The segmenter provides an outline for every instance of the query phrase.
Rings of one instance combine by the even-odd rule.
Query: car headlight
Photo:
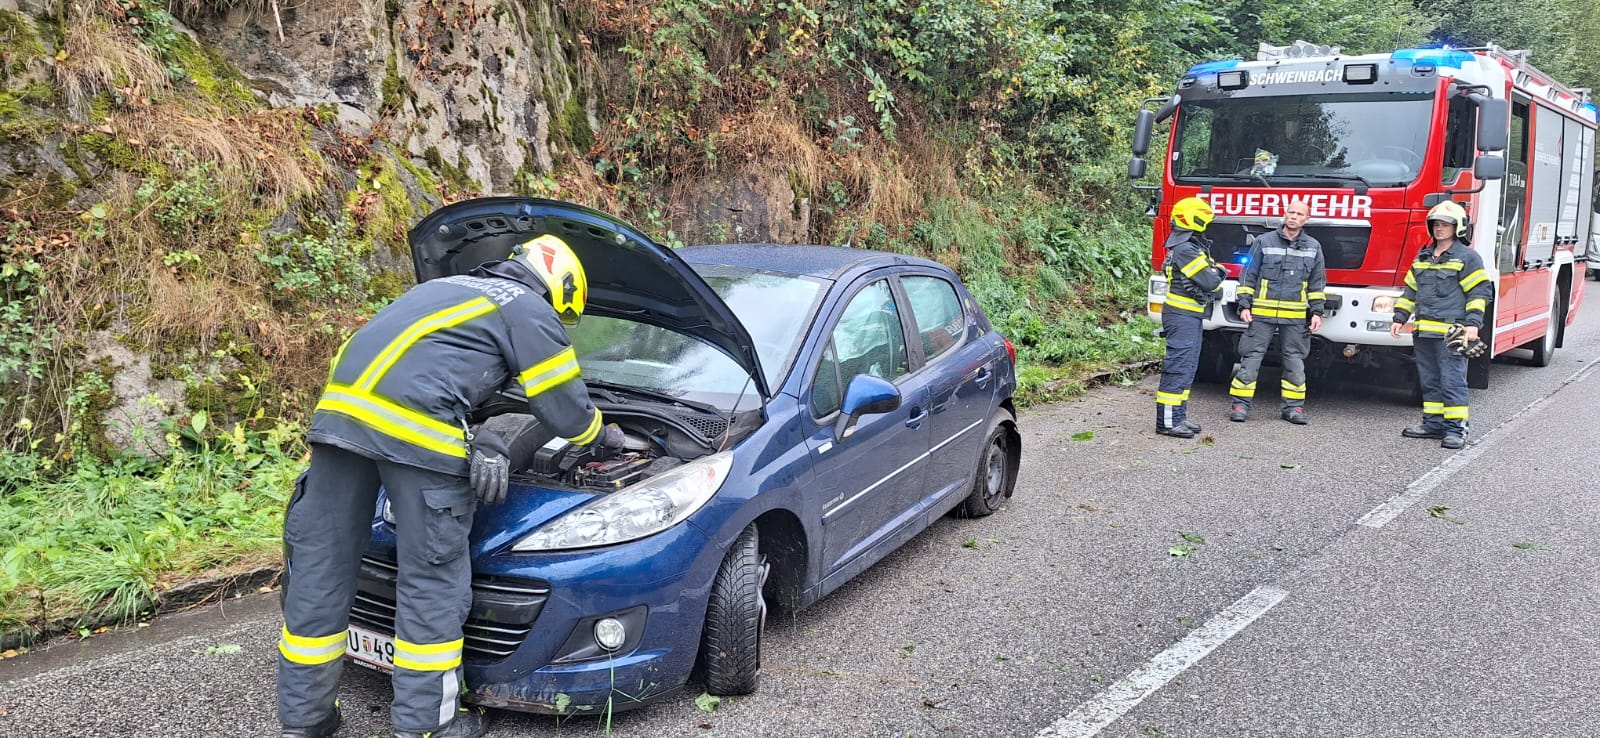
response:
[[[512,551],[527,552],[580,548],[614,544],[649,536],[676,525],[701,507],[715,494],[726,479],[732,462],[731,452],[724,452],[699,459],[583,505],[549,522],[513,545]]]

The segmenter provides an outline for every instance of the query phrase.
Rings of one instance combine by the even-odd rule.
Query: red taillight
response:
[[[1007,338],[1002,337],[1003,342],[1009,357],[1012,364],[1015,365],[1016,361],[1016,353],[1015,348],[1011,341]]]

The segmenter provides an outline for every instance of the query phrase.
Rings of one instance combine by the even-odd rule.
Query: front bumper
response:
[[[682,524],[649,538],[599,549],[531,554],[483,555],[474,560],[473,602],[464,629],[464,668],[469,702],[523,711],[557,714],[628,710],[677,691],[688,679],[697,657],[711,581],[721,557],[694,525]],[[380,522],[363,560],[351,624],[389,635],[394,634],[394,543],[392,527]],[[630,625],[624,645],[608,655],[591,636],[595,621],[612,616]]]
[[[1397,339],[1389,336],[1389,326],[1393,319],[1393,310],[1379,312],[1373,309],[1374,301],[1380,297],[1397,298],[1401,291],[1394,288],[1348,287],[1340,286],[1325,288],[1331,304],[1336,298],[1339,307],[1325,309],[1322,325],[1316,336],[1333,344],[1387,347],[1410,347],[1410,335],[1404,333]],[[1236,293],[1238,280],[1224,280],[1222,287],[1223,296],[1203,325],[1205,331],[1224,330],[1243,331],[1246,325],[1240,317]],[[1164,303],[1167,286],[1166,277],[1152,274],[1147,292],[1149,316],[1160,321],[1160,305]]]

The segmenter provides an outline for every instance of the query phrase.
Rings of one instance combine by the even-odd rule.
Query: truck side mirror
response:
[[[1495,155],[1480,155],[1476,160],[1473,167],[1474,176],[1480,180],[1498,180],[1504,177],[1506,170],[1505,160],[1501,156]]]
[[[1155,113],[1147,109],[1140,109],[1137,114],[1135,131],[1132,142],[1132,152],[1136,158],[1144,156],[1148,151],[1152,136],[1153,128],[1155,121]]]
[[[1143,178],[1146,174],[1147,164],[1146,160],[1139,156],[1135,156],[1129,160],[1128,169],[1128,177],[1132,180],[1138,180]]]
[[[1492,99],[1485,96],[1474,96],[1473,100],[1478,105],[1477,147],[1480,151],[1493,152],[1503,151],[1508,146],[1508,107],[1506,101],[1501,99]]]

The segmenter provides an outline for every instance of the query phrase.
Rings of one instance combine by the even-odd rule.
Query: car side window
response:
[[[825,383],[828,362],[837,362],[837,385],[825,390],[814,388],[812,395],[813,410],[821,417],[837,409],[844,390],[856,375],[867,374],[893,381],[909,372],[910,364],[909,355],[897,305],[887,280],[877,280],[858,292],[846,306],[833,330],[828,350],[818,371],[817,383]],[[828,395],[818,398],[819,392],[832,392],[832,399]]]
[[[815,417],[822,418],[832,414],[840,409],[843,394],[839,372],[839,365],[831,340],[825,348],[813,381],[810,403],[811,409]]]
[[[929,276],[905,276],[900,279],[920,337],[924,357],[929,363],[957,346],[960,342],[966,322],[961,303],[953,285],[945,279]]]

